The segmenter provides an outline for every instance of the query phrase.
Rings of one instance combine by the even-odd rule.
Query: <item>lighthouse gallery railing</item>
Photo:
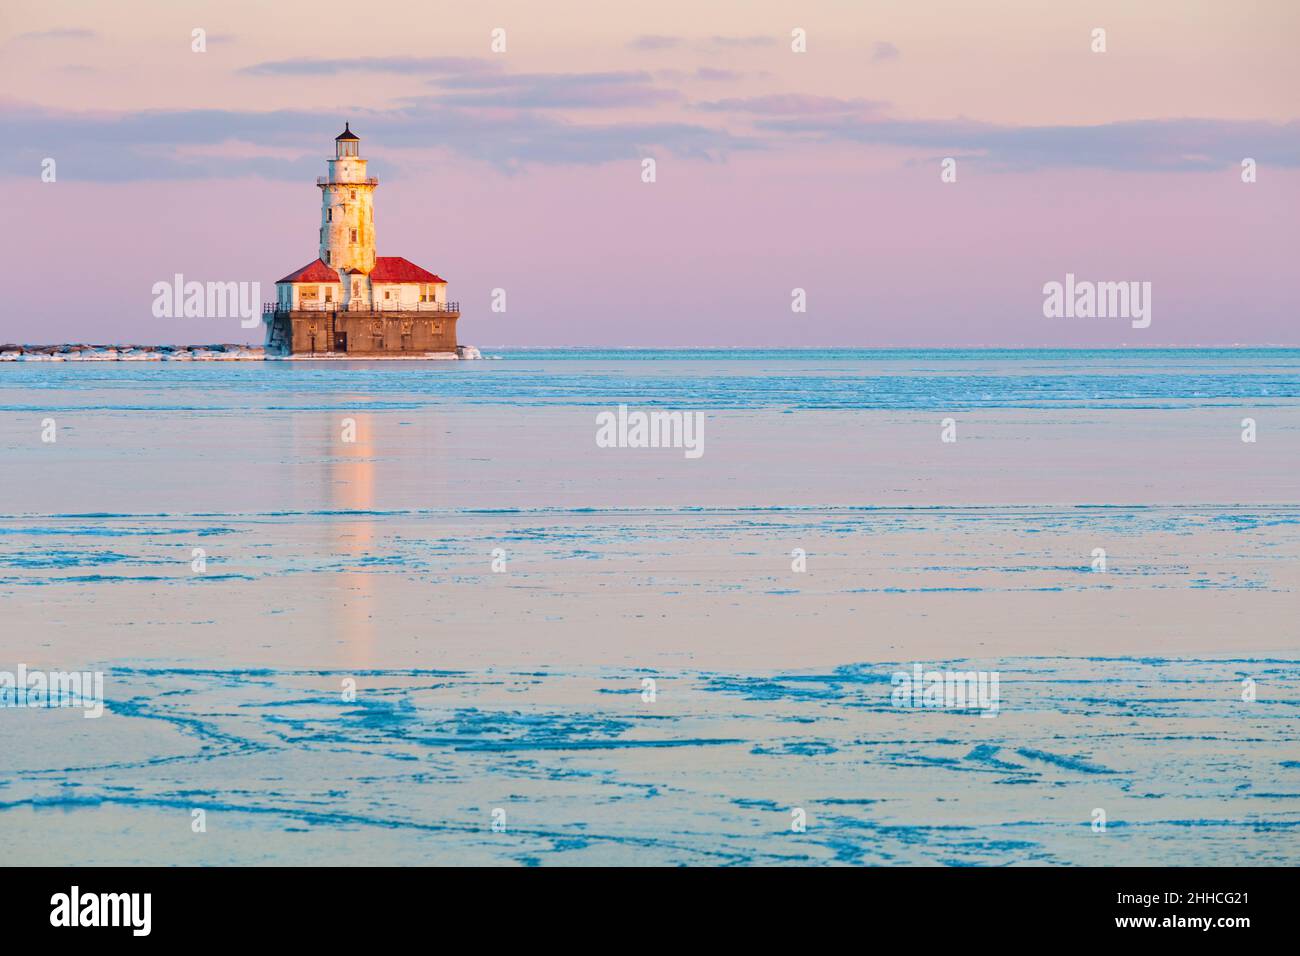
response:
[[[459,302],[422,302],[401,304],[381,302],[374,305],[363,303],[350,303],[344,307],[335,302],[302,302],[294,309],[283,307],[275,302],[264,303],[263,314],[271,314],[279,312],[302,311],[365,313],[402,312],[460,313]]]

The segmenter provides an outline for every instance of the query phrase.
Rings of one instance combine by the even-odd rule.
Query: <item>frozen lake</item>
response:
[[[103,670],[106,715],[86,721],[76,709],[0,708],[0,834],[12,863],[537,863],[1292,864],[1300,860],[1300,600],[1300,350],[643,352],[499,351],[501,361],[428,363],[0,364],[0,669]],[[704,413],[704,455],[691,460],[678,448],[597,448],[595,414],[619,406]],[[895,706],[890,676],[922,667],[999,674],[998,714]]]

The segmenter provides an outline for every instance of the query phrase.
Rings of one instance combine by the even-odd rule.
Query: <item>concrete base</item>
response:
[[[382,312],[314,311],[279,311],[267,315],[267,352],[281,355],[344,358],[429,357],[434,354],[446,354],[454,359],[457,349],[456,328],[459,312],[406,311]]]
[[[267,360],[272,361],[393,361],[460,360],[461,356],[456,352],[405,353],[401,354],[385,353],[361,353],[308,353],[277,355],[267,355]]]

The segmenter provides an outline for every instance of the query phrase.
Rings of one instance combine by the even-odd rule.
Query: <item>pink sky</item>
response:
[[[0,243],[11,276],[0,316],[0,341],[197,342],[248,340],[237,320],[152,318],[152,284],[182,272],[188,280],[257,281],[271,300],[274,280],[315,258],[320,198],[314,183],[345,120],[351,121],[375,176],[378,253],[404,256],[444,276],[462,306],[461,341],[483,345],[1024,345],[1297,344],[1290,286],[1300,207],[1300,127],[1295,114],[1300,4],[1002,2],[978,13],[970,3],[726,2],[372,3],[358,19],[353,3],[10,2],[0,22],[1,121],[15,143],[0,162],[12,222]],[[1152,282],[1152,326],[1140,331],[1121,319],[1044,319],[1042,285],[1070,272],[1085,280]],[[957,157],[957,183],[940,182],[941,158]],[[1241,182],[1241,158],[1258,160],[1258,182]],[[657,183],[641,182],[641,158],[657,159]],[[807,314],[790,312],[793,288],[807,290]],[[490,312],[492,289],[507,290],[507,313]],[[506,29],[507,52],[490,52],[492,28]],[[790,51],[793,28],[807,30],[807,53]],[[1094,27],[1107,30],[1107,52],[1090,52]],[[42,158],[56,159],[57,182],[41,182]],[[193,28],[207,30],[207,52],[191,52]]]

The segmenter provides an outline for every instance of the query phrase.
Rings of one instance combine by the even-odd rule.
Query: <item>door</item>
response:
[[[347,352],[347,332],[334,331],[334,340],[333,351],[338,352]]]

